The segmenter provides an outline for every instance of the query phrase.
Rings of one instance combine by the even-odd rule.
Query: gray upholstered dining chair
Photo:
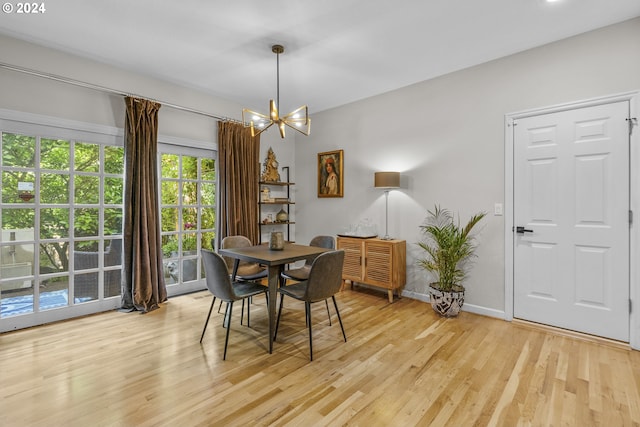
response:
[[[240,261],[236,275],[235,280],[240,281],[246,280],[253,281],[268,277],[268,271],[266,267],[254,262]],[[242,235],[231,235],[223,238],[221,242],[221,249],[227,249],[253,246],[249,238]],[[223,257],[227,266],[228,273],[232,274],[234,266],[235,260],[229,257]],[[218,310],[219,313],[223,301],[221,301]],[[214,246],[214,242],[212,238],[212,249]]]
[[[244,300],[248,298],[262,293],[266,296],[268,288],[256,282],[250,281],[232,281],[228,273],[227,266],[222,256],[214,252],[204,249],[201,250],[202,259],[205,270],[205,278],[207,287],[214,297],[205,322],[200,340],[202,342],[213,308],[216,298],[227,303],[223,325],[226,326],[226,333],[223,360],[226,360],[227,347],[228,343],[233,304],[235,301],[242,300],[244,313]],[[249,304],[247,304],[247,326],[250,327],[250,311]]]
[[[308,279],[288,286],[280,287],[278,291],[281,296],[274,336],[274,342],[276,338],[285,295],[304,302],[305,308],[306,321],[309,331],[310,360],[313,360],[311,304],[317,302],[332,298],[345,342],[347,341],[345,332],[335,297],[341,286],[342,276],[342,272],[345,254],[344,250],[337,250],[323,253],[314,259],[310,269]]]
[[[283,281],[282,285],[286,285],[286,280],[302,281],[307,280],[309,276],[309,272],[313,261],[313,259],[307,259],[305,263],[302,267],[285,270],[281,274]],[[309,246],[320,247],[335,250],[335,240],[333,236],[319,235],[311,239]],[[329,324],[331,327],[331,316],[327,300],[325,300],[325,303],[329,320]]]
[[[263,266],[257,263],[244,261],[240,261],[236,275],[236,280],[257,280],[268,276],[268,270]],[[227,249],[253,246],[253,245],[248,237],[240,235],[229,236],[224,237],[221,242],[221,249]],[[230,274],[233,270],[235,260],[228,257],[223,257],[227,266],[228,271]]]

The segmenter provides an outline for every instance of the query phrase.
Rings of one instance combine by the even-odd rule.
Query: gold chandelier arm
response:
[[[249,109],[243,109],[242,114],[242,121],[246,127],[248,122],[251,129],[251,133],[253,137],[258,135],[266,130],[274,124],[274,121],[268,116],[254,111]],[[245,119],[245,114],[246,114],[252,119]],[[258,121],[258,124],[254,123]]]
[[[308,107],[304,105],[293,111],[282,118],[282,120],[286,125],[299,132],[303,134],[308,136],[310,133],[310,124],[311,120],[308,116]]]

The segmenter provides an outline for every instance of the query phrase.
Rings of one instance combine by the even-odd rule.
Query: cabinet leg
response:
[[[389,289],[388,292],[388,298],[390,303],[393,303],[393,290]]]

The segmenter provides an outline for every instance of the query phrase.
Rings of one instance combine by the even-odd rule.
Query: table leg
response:
[[[277,296],[277,292],[281,267],[276,265],[270,265],[268,271],[268,282],[269,302],[268,306],[269,314],[269,353],[272,354],[273,344],[273,339],[275,331],[276,314]]]

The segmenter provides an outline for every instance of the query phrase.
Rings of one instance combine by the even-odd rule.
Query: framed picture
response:
[[[344,163],[343,150],[337,150],[328,152],[318,153],[318,160],[317,164],[318,170],[318,197],[344,197],[344,192],[343,188],[344,180]]]

